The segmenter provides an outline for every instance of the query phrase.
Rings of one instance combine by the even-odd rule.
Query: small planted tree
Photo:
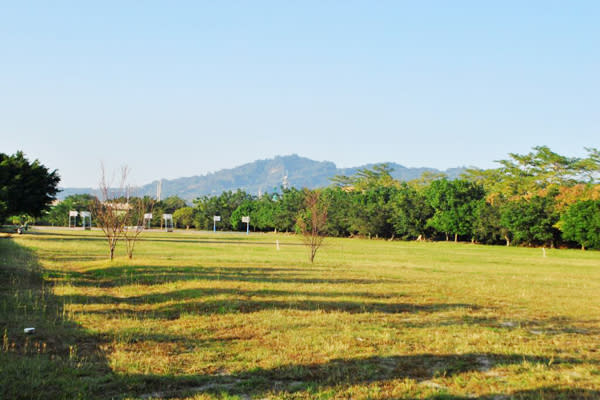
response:
[[[109,259],[113,260],[116,246],[118,242],[123,236],[126,227],[131,215],[131,207],[128,202],[126,190],[126,183],[128,172],[127,167],[122,167],[120,173],[120,181],[118,186],[113,188],[106,176],[103,164],[101,167],[101,176],[99,184],[99,196],[95,198],[92,204],[92,208],[93,218],[97,226],[100,227],[104,234],[109,248]]]
[[[125,241],[127,254],[129,259],[133,259],[133,253],[136,242],[144,230],[144,213],[152,213],[154,204],[154,200],[146,196],[143,198],[135,198],[128,201],[129,208],[128,217],[125,228],[123,232],[123,238]]]
[[[301,211],[297,219],[297,226],[302,235],[303,243],[309,250],[309,259],[312,264],[317,252],[321,246],[325,238],[324,234],[327,220],[327,205],[322,201],[320,192],[305,189],[305,209]]]

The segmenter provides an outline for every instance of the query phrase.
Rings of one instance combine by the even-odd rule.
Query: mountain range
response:
[[[333,162],[327,161],[317,161],[293,154],[285,156],[277,156],[271,159],[259,160],[229,169],[223,169],[213,173],[173,179],[163,179],[161,186],[161,198],[176,195],[188,201],[204,195],[218,195],[224,191],[241,189],[252,194],[256,194],[276,191],[283,185],[299,188],[315,188],[329,186],[334,175],[343,175],[350,176],[356,173],[360,168],[370,168],[376,164],[369,164],[348,168],[337,168]],[[388,165],[393,169],[392,176],[401,181],[406,181],[418,178],[425,172],[438,173],[444,173],[451,179],[457,178],[465,169],[460,167],[447,169],[443,171],[429,167],[412,168],[390,162]],[[135,189],[135,194],[139,196],[147,195],[156,197],[158,180]],[[57,198],[62,199],[73,194],[94,193],[94,188],[63,188]]]

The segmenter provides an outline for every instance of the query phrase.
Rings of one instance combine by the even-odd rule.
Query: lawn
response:
[[[248,399],[280,398],[425,399],[561,399],[600,398],[600,252],[547,249],[545,258],[541,249],[485,246],[462,243],[428,243],[351,239],[327,239],[312,265],[299,239],[291,235],[259,234],[146,233],[138,244],[132,261],[126,258],[122,246],[115,261],[107,261],[107,245],[97,231],[41,230],[0,240],[0,398],[103,399],[107,398]],[[24,335],[25,327],[36,327],[36,334]]]

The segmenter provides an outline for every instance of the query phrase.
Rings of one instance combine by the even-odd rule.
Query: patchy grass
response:
[[[138,245],[132,262],[123,254],[111,263],[106,260],[107,246],[98,232],[43,230],[0,241],[0,330],[3,337],[0,359],[0,398],[149,398],[234,399],[263,398],[308,399],[318,398],[393,399],[507,399],[511,398],[556,399],[600,398],[600,253],[569,250],[548,250],[545,259],[540,249],[494,247],[447,243],[413,243],[330,238],[312,264],[307,262],[307,251],[295,236],[264,234],[149,233]],[[22,328],[35,326],[36,334],[27,337]]]

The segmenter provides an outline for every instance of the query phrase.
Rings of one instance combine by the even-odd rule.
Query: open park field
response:
[[[99,231],[45,230],[0,240],[0,399],[96,399],[122,398],[261,399],[267,398],[438,399],[559,399],[600,398],[600,252],[572,250],[547,250],[544,258],[541,249],[482,246],[459,243],[427,243],[350,239],[328,239],[312,264],[307,261],[307,252],[297,237],[271,234],[147,233],[137,245],[133,260],[127,259],[121,246],[114,262],[107,261],[107,246]],[[25,327],[36,327],[36,333],[28,336],[22,332]]]

